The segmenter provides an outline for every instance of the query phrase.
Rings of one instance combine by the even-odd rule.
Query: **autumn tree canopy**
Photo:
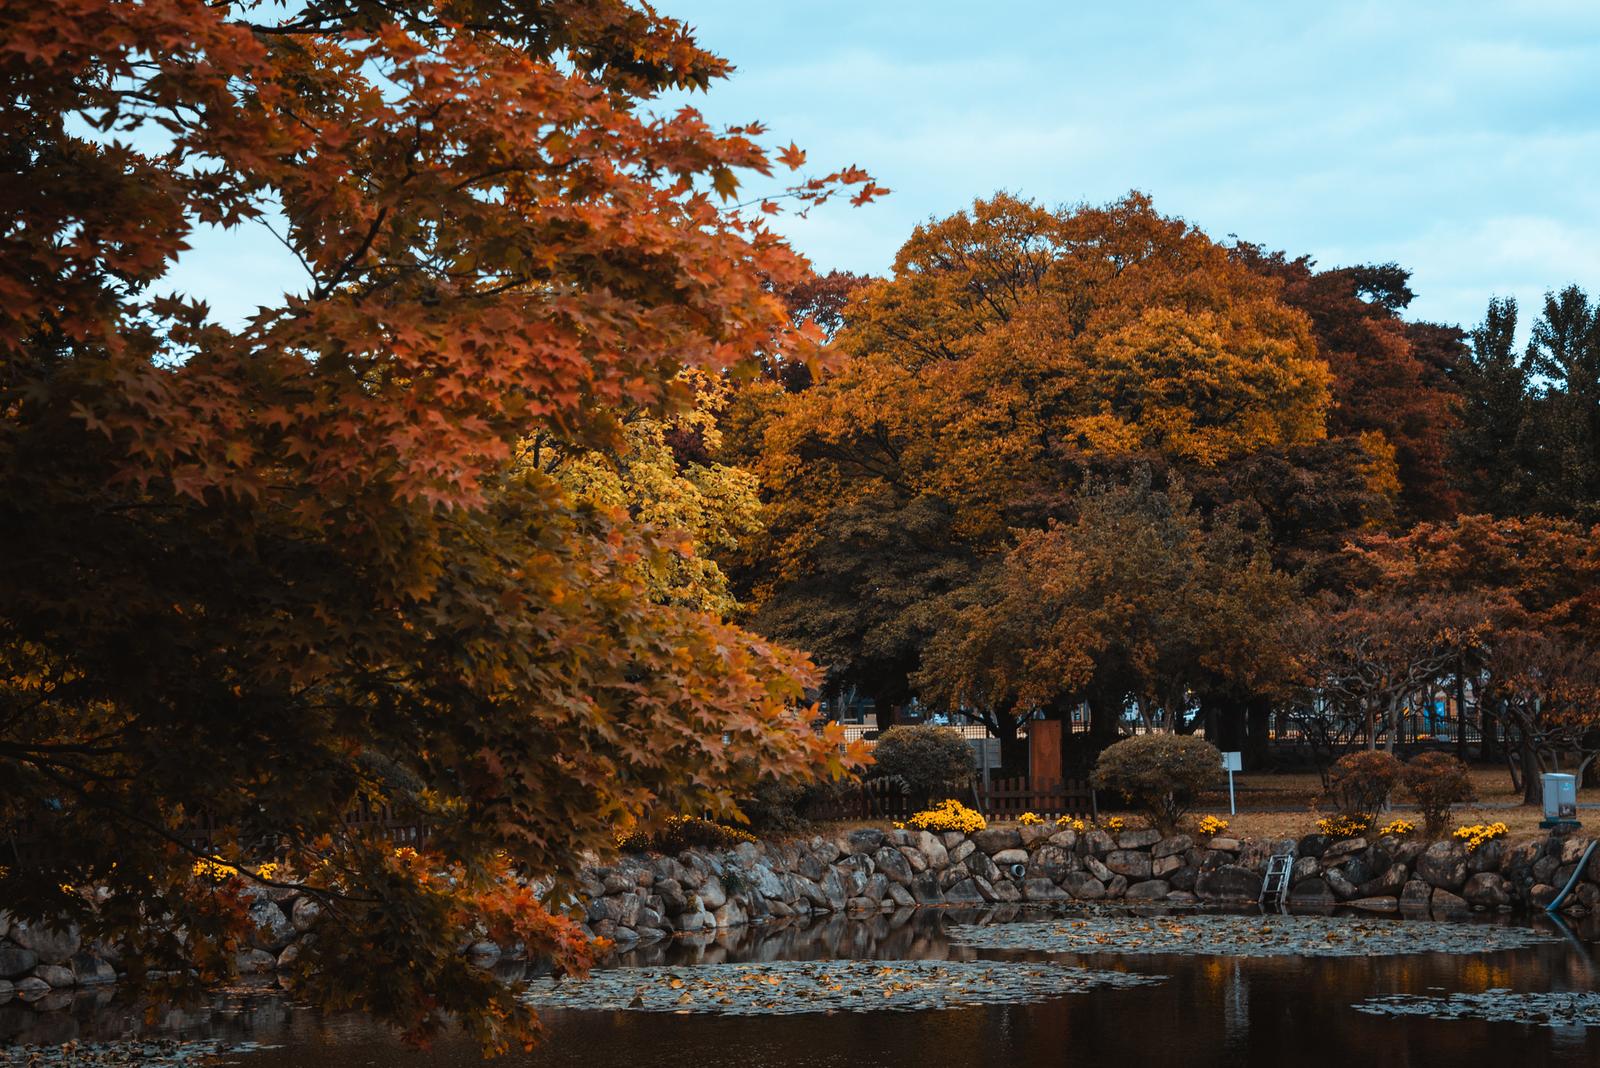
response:
[[[688,810],[727,813],[756,774],[782,778],[842,770],[834,739],[812,735],[798,704],[813,674],[805,659],[720,619],[727,597],[691,542],[744,531],[749,486],[712,464],[673,466],[666,454],[693,407],[693,368],[719,375],[770,352],[803,362],[814,331],[796,330],[775,292],[801,283],[805,265],[751,212],[726,208],[742,179],[774,170],[759,126],[713,130],[692,109],[660,114],[651,103],[663,89],[704,89],[730,69],[678,23],[623,0],[318,0],[290,6],[193,0],[0,2],[5,167],[0,212],[0,813],[7,842],[52,846],[6,869],[0,894],[18,917],[67,916],[122,948],[130,971],[224,976],[245,926],[242,896],[268,881],[246,873],[222,890],[195,887],[188,829],[199,818],[217,830],[199,851],[220,864],[276,859],[275,881],[303,886],[330,918],[294,970],[299,995],[325,1005],[363,1007],[423,1037],[454,1016],[491,1046],[530,1034],[526,1010],[456,951],[480,931],[578,968],[586,951],[575,927],[514,878],[567,877],[586,849],[608,849],[614,831]],[[236,329],[160,281],[197,226],[272,226],[307,273],[302,293],[260,293],[261,311]],[[429,827],[426,849],[400,852],[343,818],[365,805]],[[860,170],[798,180],[788,195],[813,204],[848,185],[859,202],[879,192]]]

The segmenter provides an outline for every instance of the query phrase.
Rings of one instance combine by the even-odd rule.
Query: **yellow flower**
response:
[[[1380,834],[1387,836],[1402,836],[1414,833],[1415,827],[1413,822],[1402,819],[1395,819],[1381,829]]]
[[[1044,824],[1046,822],[1043,818],[1032,812],[1028,811],[1020,815],[1017,822],[1024,826],[1035,826]]]
[[[956,831],[967,834],[986,829],[987,824],[981,814],[965,806],[955,799],[948,799],[929,809],[917,813],[905,822],[909,828],[933,832]]]
[[[1226,832],[1229,826],[1228,821],[1215,816],[1208,815],[1199,821],[1198,830],[1201,835],[1211,837],[1217,836]]]
[[[1320,833],[1334,838],[1350,838],[1364,833],[1368,828],[1369,824],[1367,820],[1361,818],[1344,815],[1340,815],[1332,817],[1319,819],[1316,824]]]
[[[1112,816],[1105,820],[1102,825],[1105,830],[1112,833],[1120,833],[1125,827],[1125,820],[1121,817]]]
[[[1086,832],[1088,824],[1080,818],[1063,815],[1056,820],[1056,826],[1063,829],[1070,829],[1078,833]]]

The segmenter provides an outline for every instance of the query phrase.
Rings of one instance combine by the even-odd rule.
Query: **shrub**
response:
[[[881,734],[873,751],[876,771],[883,776],[899,777],[915,793],[925,794],[948,784],[968,780],[975,768],[973,750],[961,733],[953,728],[928,725],[892,727]]]
[[[740,808],[748,819],[750,829],[755,832],[766,833],[796,831],[808,825],[803,810],[816,788],[792,781],[779,781],[768,778],[760,781],[749,797],[740,801]]]
[[[1447,828],[1452,805],[1473,800],[1474,794],[1466,765],[1456,757],[1445,753],[1429,752],[1415,756],[1403,769],[1401,779],[1404,790],[1418,806],[1424,818],[1425,833],[1431,837],[1441,836]]]
[[[1402,766],[1392,754],[1377,750],[1365,750],[1345,755],[1330,768],[1327,796],[1337,815],[1361,823],[1360,833],[1375,823],[1377,816],[1387,803],[1390,795],[1400,778]]]
[[[746,832],[697,817],[673,816],[652,833],[637,831],[617,837],[619,848],[625,852],[654,852],[673,854],[692,848],[726,848],[740,843],[757,841],[756,837]]]
[[[953,799],[948,799],[929,809],[918,812],[905,822],[905,827],[933,832],[956,831],[969,834],[986,829],[987,825],[982,815]]]
[[[1096,787],[1118,791],[1148,812],[1154,825],[1166,833],[1171,833],[1197,793],[1216,782],[1221,769],[1221,754],[1211,743],[1193,736],[1162,734],[1146,734],[1120,741],[1101,753],[1094,770],[1093,781]]]

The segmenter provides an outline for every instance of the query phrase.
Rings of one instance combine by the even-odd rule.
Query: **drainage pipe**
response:
[[[1554,898],[1546,908],[1547,913],[1557,911],[1586,870],[1591,857],[1600,843],[1600,839],[1596,839],[1589,844],[1577,865],[1574,872],[1558,895]]]

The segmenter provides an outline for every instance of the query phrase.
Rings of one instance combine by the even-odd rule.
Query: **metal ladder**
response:
[[[1292,854],[1275,854],[1270,857],[1262,885],[1260,900],[1262,906],[1272,905],[1280,909],[1286,908],[1290,887],[1290,879],[1295,858]]]

